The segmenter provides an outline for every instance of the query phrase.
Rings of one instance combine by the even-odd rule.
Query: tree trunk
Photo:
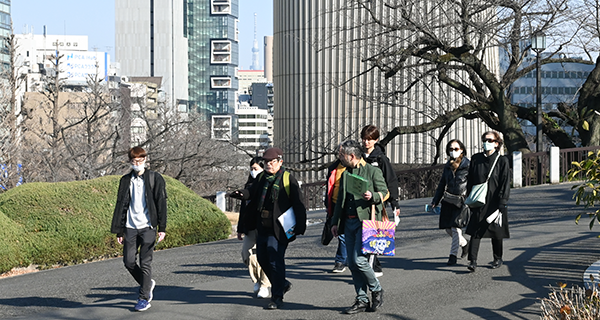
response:
[[[582,142],[582,146],[595,146],[600,145],[600,56],[596,61],[595,67],[590,74],[586,81],[582,86],[578,102],[578,112],[581,120],[578,129]],[[589,128],[586,130],[583,125],[584,121],[587,121]]]

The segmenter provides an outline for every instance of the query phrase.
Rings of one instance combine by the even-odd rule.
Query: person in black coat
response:
[[[399,194],[398,179],[394,171],[389,159],[385,154],[384,147],[379,144],[378,142],[380,135],[379,129],[373,125],[366,125],[361,131],[361,138],[363,146],[365,150],[364,158],[366,162],[380,169],[384,177],[389,193],[389,198],[385,200],[385,204],[389,204],[397,226],[399,220],[400,211],[398,201]],[[370,261],[377,277],[379,277],[383,275],[382,265],[376,255],[370,255]],[[393,218],[390,214],[389,219]]]
[[[274,147],[266,150],[263,156],[265,163],[265,170],[248,189],[237,190],[231,193],[231,197],[250,201],[244,211],[242,221],[238,221],[238,226],[243,230],[257,230],[256,251],[258,262],[266,274],[271,284],[271,300],[265,309],[278,309],[282,307],[284,294],[291,289],[291,283],[286,280],[285,252],[290,241],[294,241],[297,235],[303,235],[306,229],[306,209],[303,203],[298,182],[283,166],[283,150]],[[289,238],[279,219],[285,213],[292,214],[292,209],[296,224]]]
[[[271,285],[266,274],[257,261],[256,248],[257,230],[243,230],[244,225],[238,223],[237,232],[238,240],[242,240],[243,242],[241,253],[243,263],[248,267],[251,279],[254,284],[253,292],[255,293],[257,298],[267,298],[269,295],[269,289]],[[253,157],[250,162],[250,172],[246,183],[243,189],[249,189],[263,171],[264,167],[263,159],[260,157]],[[244,217],[245,211],[248,201],[242,201],[241,203],[238,221],[244,221]]]
[[[446,146],[446,153],[449,159],[444,168],[441,179],[434,196],[432,200],[432,207],[436,207],[441,202],[441,206],[439,224],[439,229],[445,229],[448,234],[452,237],[452,243],[449,258],[447,265],[453,265],[457,263],[458,249],[462,248],[461,258],[465,257],[468,251],[468,241],[462,236],[462,228],[465,226],[463,221],[456,221],[464,211],[469,209],[464,203],[467,187],[467,180],[470,162],[466,154],[466,150],[464,144],[459,140],[454,139],[448,142]]]
[[[137,302],[134,309],[138,311],[144,311],[151,307],[155,282],[152,278],[152,266],[153,252],[156,244],[164,239],[166,235],[167,213],[167,197],[165,179],[158,173],[145,168],[147,153],[143,148],[136,146],[127,151],[132,170],[120,178],[116,202],[111,225],[111,232],[116,233],[118,243],[123,245],[123,261],[126,268],[140,286]],[[135,260],[139,256],[139,265]]]
[[[493,253],[492,269],[502,266],[503,244],[503,238],[509,238],[509,230],[507,214],[507,206],[510,190],[510,166],[508,158],[499,154],[504,142],[497,131],[488,131],[481,136],[484,147],[484,152],[473,155],[470,163],[467,189],[469,193],[475,185],[485,183],[491,169],[491,174],[487,183],[488,189],[485,205],[477,208],[471,208],[472,214],[466,230],[467,234],[471,235],[468,258],[470,262],[467,268],[472,272],[476,271],[479,247],[482,238],[491,238]]]

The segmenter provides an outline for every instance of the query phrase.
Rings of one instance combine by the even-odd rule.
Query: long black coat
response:
[[[237,232],[241,233],[248,234],[248,230],[244,230],[244,225],[243,223],[239,223],[239,221],[243,221],[245,220],[244,213],[245,215],[245,211],[248,201],[246,200],[242,200],[241,202],[239,215],[238,218],[238,223]],[[244,189],[249,189],[254,181],[257,179],[255,177],[254,179],[250,173],[248,176],[247,182],[245,184]]]
[[[497,162],[488,183],[488,191],[485,205],[479,208],[471,209],[472,214],[466,230],[466,233],[476,238],[492,238],[496,239],[509,238],[509,234],[508,219],[506,207],[509,198],[510,188],[510,167],[508,158],[495,153],[488,157],[483,153],[478,153],[473,156],[470,164],[467,189],[470,194],[472,186],[485,182],[491,167],[496,157],[500,157]],[[489,225],[485,219],[498,209],[502,212],[502,226],[500,227],[493,223]]]
[[[468,158],[463,157],[456,171],[453,171],[449,160],[445,166],[442,175],[432,202],[434,205],[438,205],[442,199],[445,191],[455,195],[462,195],[464,200],[467,188],[467,181],[469,170],[469,166],[470,162]],[[456,227],[453,223],[456,216],[462,211],[462,207],[457,207],[451,204],[446,203],[442,201],[440,213],[439,228],[444,229]]]

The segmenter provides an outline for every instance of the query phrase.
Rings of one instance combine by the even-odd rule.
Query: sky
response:
[[[112,61],[115,62],[114,51],[114,0],[19,0],[11,2],[11,15],[15,34],[29,33],[42,34],[46,25],[47,34],[72,35],[88,35],[88,50],[92,51],[96,50],[109,52]],[[273,0],[239,0],[239,69],[244,70],[249,69],[252,62],[252,49],[254,37],[254,13],[257,12],[257,37],[260,53],[259,60],[261,68],[263,67],[263,58],[264,36],[273,34]]]

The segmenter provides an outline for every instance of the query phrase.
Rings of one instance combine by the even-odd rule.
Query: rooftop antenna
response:
[[[259,50],[257,38],[257,13],[254,13],[254,39],[252,51],[252,64],[250,68],[250,70],[260,70],[259,59]]]

